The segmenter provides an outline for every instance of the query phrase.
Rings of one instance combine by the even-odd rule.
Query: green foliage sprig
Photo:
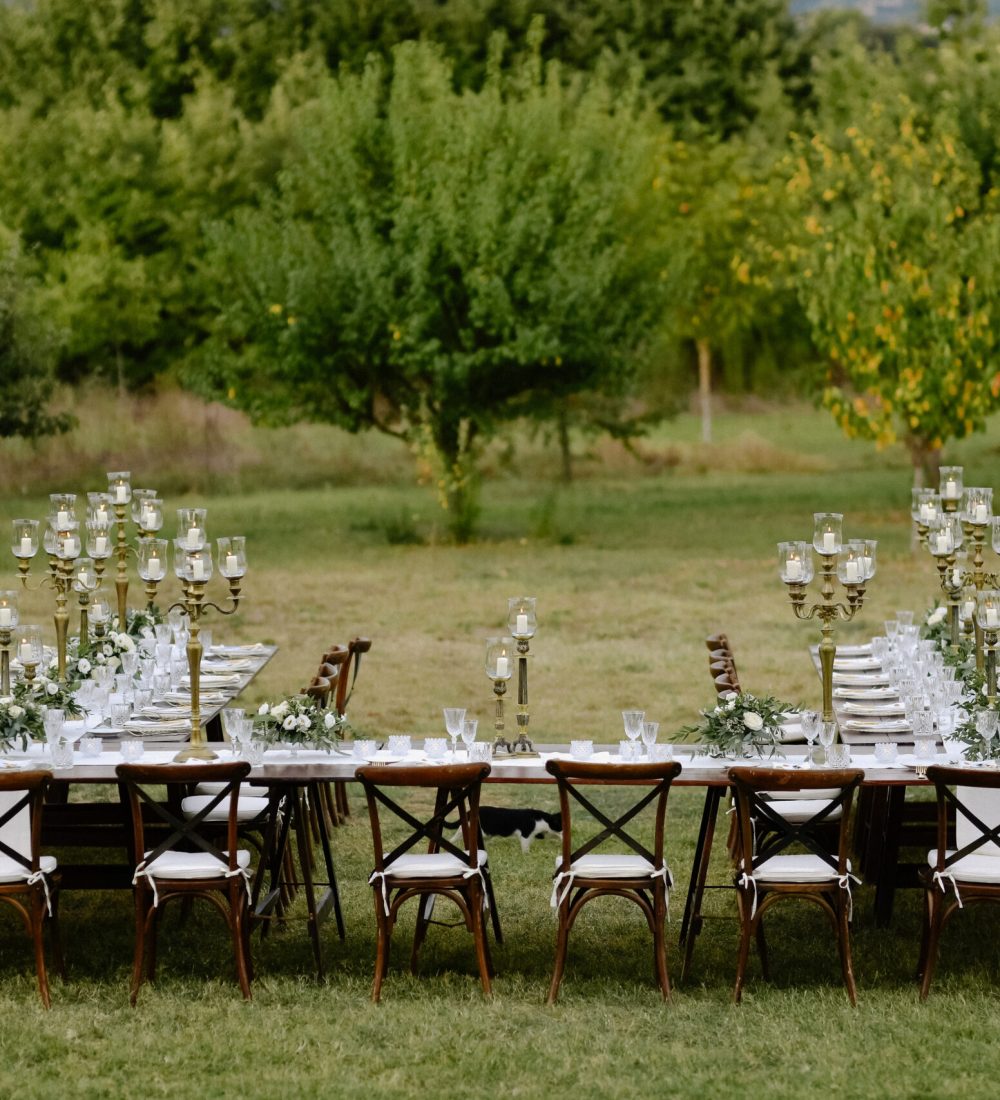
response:
[[[43,716],[41,707],[37,701],[29,697],[18,699],[8,697],[0,701],[0,745],[11,748],[19,743],[23,750],[27,749],[29,742],[43,739],[44,733]]]
[[[704,721],[695,725],[684,727],[681,732],[708,746],[710,755],[722,757],[755,756],[773,756],[778,749],[778,739],[782,722],[791,707],[770,696],[758,697],[748,692],[734,693],[721,697],[714,709],[702,711]]]

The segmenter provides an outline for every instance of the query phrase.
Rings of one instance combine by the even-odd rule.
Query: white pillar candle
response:
[[[29,536],[22,536],[20,543],[20,557],[24,558],[32,556],[33,551],[32,540]]]
[[[962,574],[960,569],[956,567],[952,572],[952,576],[951,583],[952,587],[957,588],[961,586],[962,582]]]
[[[77,540],[73,537],[67,537],[63,543],[63,552],[64,556],[70,558],[78,555],[79,548]]]
[[[826,531],[823,535],[823,551],[827,553],[832,553],[836,551],[836,534],[832,531]]]
[[[937,537],[937,553],[940,555],[950,553],[952,548],[951,535],[947,532],[942,532]]]
[[[500,656],[497,660],[496,678],[500,679],[505,678],[508,674],[508,658],[504,656]]]
[[[23,642],[19,648],[19,658],[22,664],[28,664],[35,663],[35,657],[34,648],[30,642]]]
[[[230,553],[228,553],[225,560],[227,574],[233,575],[238,572],[239,564],[237,555]]]
[[[922,522],[926,524],[931,523],[934,519],[936,512],[935,506],[927,501],[920,506],[920,517]]]
[[[986,628],[993,630],[1000,627],[1000,613],[995,607],[988,607],[985,611],[985,624]]]
[[[108,549],[108,540],[106,536],[96,536],[94,540],[94,555],[102,556],[106,554]]]
[[[963,606],[963,619],[970,620],[975,616],[975,601],[971,600],[967,600]]]
[[[96,606],[91,611],[90,619],[95,623],[102,623],[106,621],[107,615],[104,608]]]
[[[128,495],[128,488],[124,485],[117,485],[115,488],[115,501],[120,504],[127,503]]]
[[[949,478],[945,482],[941,492],[942,497],[949,499],[954,499],[958,497],[958,490],[957,483],[953,478]]]
[[[12,610],[8,607],[0,607],[0,628],[9,628],[12,624]]]
[[[150,580],[158,580],[162,579],[163,573],[163,566],[161,560],[156,556],[152,556],[148,559],[147,566],[147,572]]]
[[[989,517],[987,507],[985,503],[980,502],[975,505],[974,512],[973,522],[978,525],[987,524]]]
[[[860,570],[858,561],[851,561],[845,562],[845,579],[846,583],[851,584],[859,583],[860,579]]]
[[[516,618],[516,632],[519,634],[526,634],[528,631],[528,618],[526,614],[518,614]]]
[[[187,547],[190,549],[197,549],[201,546],[200,530],[195,527],[191,527],[187,533]]]
[[[65,530],[69,525],[69,513],[63,509],[57,512],[57,526],[59,530]]]
[[[798,581],[802,579],[802,563],[798,558],[793,558],[786,561],[785,572],[785,577],[787,581]]]
[[[203,581],[205,576],[205,563],[201,558],[197,558],[192,563],[192,579],[195,581]]]
[[[80,584],[84,587],[88,587],[90,583],[90,576],[89,572],[85,570],[81,570],[79,574],[79,580]]]

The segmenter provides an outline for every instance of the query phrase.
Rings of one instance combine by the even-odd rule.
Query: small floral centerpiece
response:
[[[116,673],[121,670],[123,655],[137,653],[137,643],[130,634],[111,631],[102,639],[96,640],[86,652],[82,654],[71,646],[67,655],[66,681],[72,684],[87,679],[92,679],[95,668],[105,667]],[[50,665],[50,672],[55,669],[56,665],[54,660]]]
[[[321,709],[311,697],[304,695],[296,695],[274,704],[262,703],[254,719],[255,732],[264,740],[273,743],[283,742],[297,746],[330,750],[342,738],[344,724],[334,711]]]
[[[165,621],[162,612],[155,605],[151,608],[129,609],[126,616],[127,624],[127,634],[137,640],[142,638],[152,631],[155,626]],[[118,616],[113,616],[112,625],[114,630],[120,630]]]
[[[682,731],[708,746],[709,754],[716,757],[771,756],[778,750],[780,727],[790,707],[769,696],[759,697],[747,692],[731,692],[720,698],[718,704],[711,710],[702,711],[703,721],[693,726],[685,727]]]
[[[12,748],[19,744],[22,749],[26,750],[31,740],[44,740],[44,727],[41,707],[35,700],[28,698],[18,700],[12,697],[1,697],[0,702],[0,746],[4,749]]]
[[[76,684],[72,682],[62,684],[56,679],[43,675],[38,675],[31,681],[21,680],[13,686],[14,701],[23,705],[27,700],[43,709],[48,708],[61,709],[67,718],[79,718],[83,713],[83,709],[77,701],[74,694]]]

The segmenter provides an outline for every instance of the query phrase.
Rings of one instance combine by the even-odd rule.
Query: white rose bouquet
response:
[[[67,718],[79,718],[83,713],[83,709],[76,700],[74,693],[78,684],[73,682],[63,685],[56,679],[40,673],[32,681],[20,680],[13,687],[14,700],[22,704],[27,700],[43,709],[52,708],[63,710]]]
[[[344,722],[331,710],[320,709],[310,696],[296,695],[272,704],[266,702],[261,704],[254,719],[255,734],[264,740],[274,743],[283,742],[304,747],[330,750],[343,736]]]
[[[719,698],[718,704],[711,710],[702,711],[703,722],[684,728],[681,732],[708,746],[710,755],[721,757],[754,756],[773,756],[779,745],[778,737],[781,725],[788,711],[794,708],[769,696],[759,697],[747,692],[731,692]]]
[[[10,748],[19,743],[21,748],[26,750],[30,740],[44,740],[44,727],[41,707],[34,699],[26,697],[19,700],[9,697],[0,698],[0,746]]]

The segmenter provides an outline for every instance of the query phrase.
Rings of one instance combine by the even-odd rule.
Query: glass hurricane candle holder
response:
[[[517,644],[513,636],[490,637],[486,640],[485,669],[486,674],[492,682],[495,699],[495,718],[494,723],[495,733],[494,750],[498,752],[510,753],[513,747],[505,736],[504,699],[508,682],[513,674],[517,651]]]
[[[87,519],[105,528],[109,527],[114,518],[113,506],[114,502],[112,494],[107,492],[92,492],[87,494],[88,498]]]
[[[13,530],[12,551],[15,557],[23,561],[27,561],[34,557],[38,550],[38,537],[39,521],[32,519],[13,519]]]
[[[992,488],[986,487],[969,487],[963,492],[962,517],[965,522],[975,526],[986,526],[990,524],[992,519]]]
[[[97,561],[103,562],[111,555],[114,543],[109,527],[102,519],[92,518],[87,521],[86,549],[89,556]]]
[[[182,508],[177,510],[177,537],[188,550],[199,550],[203,548],[207,539],[206,528],[207,511],[203,508]]]
[[[150,535],[154,534],[162,528],[164,520],[163,511],[163,501],[158,497],[154,496],[144,500],[142,506],[137,524],[141,531]]]
[[[878,540],[874,539],[866,539],[861,541],[864,547],[863,558],[866,582],[874,578],[876,572],[877,562],[877,552]]]
[[[138,570],[140,578],[148,583],[156,583],[162,580],[166,574],[167,550],[167,539],[146,537],[140,539],[138,543]]]
[[[75,513],[76,495],[72,494],[54,493],[49,495],[50,507],[48,518],[50,525],[58,532],[66,531],[76,526],[76,517]]]
[[[964,468],[960,466],[940,466],[939,471],[939,479],[940,495],[942,502],[953,507],[961,499],[963,492],[963,476]]]
[[[924,527],[929,527],[938,522],[939,518],[943,513],[940,496],[932,489],[923,488],[912,490],[917,500],[916,513],[912,516],[918,524]]]
[[[131,486],[131,476],[130,471],[112,471],[107,473],[108,483],[108,490],[114,505],[126,505],[130,502],[132,493]]]
[[[991,524],[991,542],[993,550],[1000,555],[1000,517],[993,517]]]
[[[36,667],[42,662],[44,655],[42,639],[42,630],[38,624],[19,624],[16,630],[15,637],[15,647],[17,658],[24,670],[25,678],[30,681],[34,678]]]
[[[962,545],[963,535],[960,518],[955,515],[943,516],[937,526],[931,528],[928,537],[928,544],[931,554],[937,557],[945,557],[950,555]]]
[[[984,630],[993,632],[1000,631],[1000,590],[986,589],[978,593],[977,608],[977,618],[979,626]]]
[[[233,580],[242,578],[247,570],[247,563],[245,545],[246,541],[245,536],[233,536],[217,538],[218,560],[219,573],[226,579]]]
[[[780,579],[787,584],[808,584],[814,576],[814,570],[810,546],[803,540],[797,541],[778,542],[778,566]]]
[[[63,561],[75,561],[80,555],[82,547],[77,527],[75,520],[71,529],[61,530],[56,534],[55,547],[56,556]]]
[[[99,593],[94,596],[91,602],[89,616],[90,622],[93,626],[98,637],[103,637],[111,621],[112,610],[110,601],[103,595]]]
[[[17,591],[0,591],[0,630],[9,630],[18,625],[19,620],[18,595]]]
[[[97,588],[98,578],[93,559],[86,557],[79,557],[75,564],[75,574],[73,580],[73,589],[79,593],[92,592]]]
[[[524,640],[532,638],[535,634],[537,629],[536,606],[536,598],[523,596],[508,598],[508,628],[515,639]]]
[[[839,553],[842,548],[842,533],[843,515],[839,513],[814,513],[814,525],[813,546],[818,553],[825,555],[831,555]]]
[[[213,572],[213,560],[210,546],[205,546],[200,549],[187,551],[185,565],[184,580],[191,583],[206,583],[211,579]]]
[[[136,488],[132,490],[131,501],[131,519],[137,526],[141,526],[142,513],[147,501],[156,497],[156,490]]]
[[[865,540],[850,540],[843,549],[842,554],[837,564],[837,575],[840,582],[846,586],[858,586],[863,584],[867,581],[866,568]]]

